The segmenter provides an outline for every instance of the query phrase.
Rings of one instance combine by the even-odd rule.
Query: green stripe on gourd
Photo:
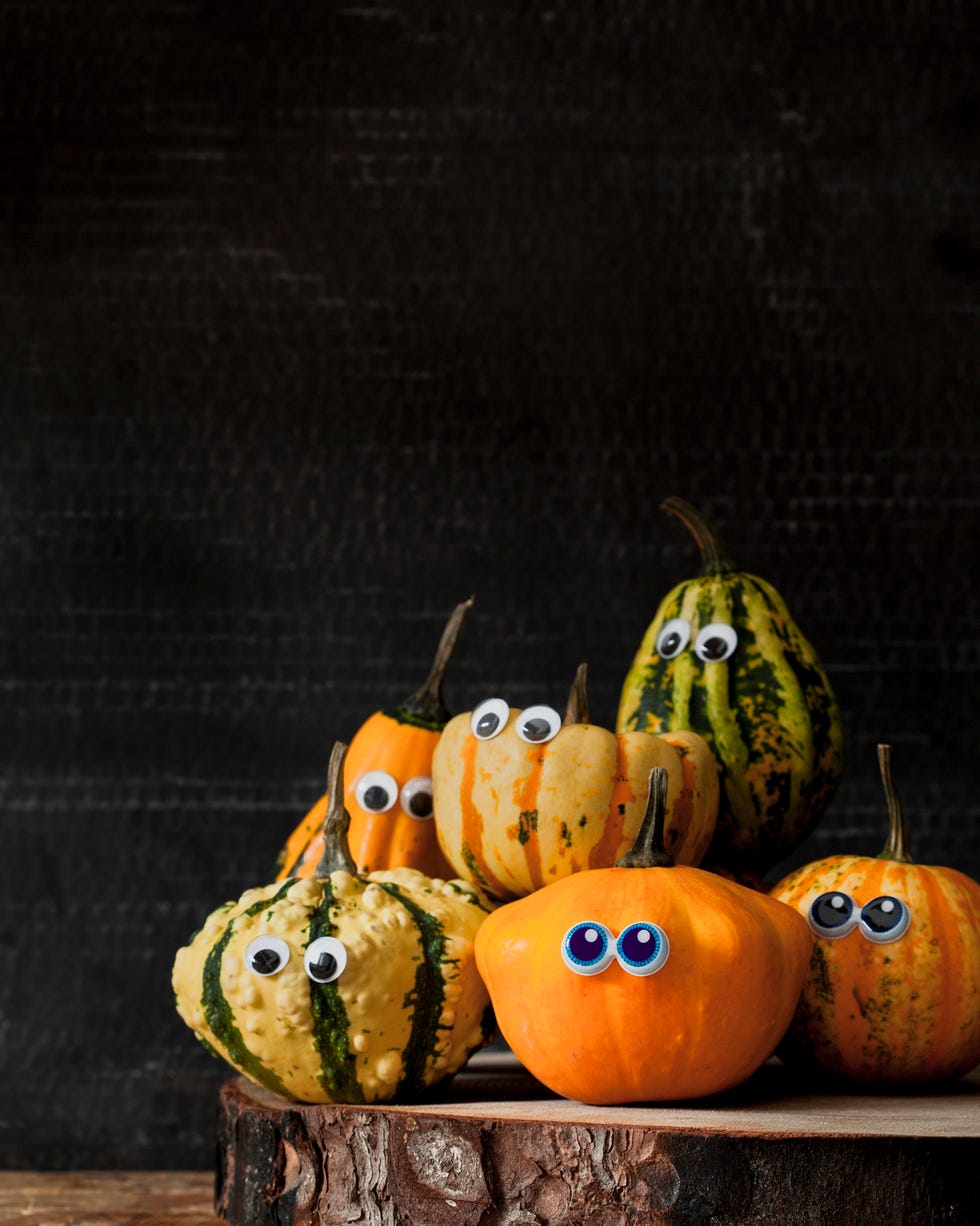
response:
[[[722,795],[716,835],[704,863],[749,876],[763,874],[796,847],[819,820],[836,788],[842,765],[842,726],[835,695],[815,651],[796,626],[780,594],[764,579],[734,569],[719,541],[697,511],[677,498],[663,505],[687,524],[701,547],[706,573],[679,584],[665,596],[639,647],[622,689],[616,730],[641,730],[659,733],[690,729],[704,737],[714,752],[721,774]],[[712,623],[722,623],[736,630],[737,644],[729,658],[704,662],[692,650],[699,630]],[[675,617],[685,620],[691,628],[689,645],[673,658],[664,658],[656,648],[662,628]]]
[[[364,1091],[358,1079],[357,1060],[350,1047],[350,1025],[346,1009],[339,993],[337,982],[319,983],[309,980],[310,1006],[313,1030],[313,1045],[320,1058],[321,1069],[318,1078],[332,1101],[356,1104],[364,1103]],[[330,912],[334,902],[331,877],[322,880],[323,896],[319,905],[311,914],[307,944],[322,936],[337,936],[337,927],[332,921]]]

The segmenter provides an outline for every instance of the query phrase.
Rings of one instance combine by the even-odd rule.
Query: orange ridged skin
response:
[[[532,1074],[559,1095],[587,1103],[602,1104],[699,1098],[733,1087],[751,1075],[775,1049],[793,1014],[811,948],[808,926],[796,912],[776,900],[697,868],[674,866],[585,870],[498,909],[485,920],[476,937],[477,966],[489,990],[502,1035]],[[571,925],[583,921],[603,922],[616,936],[630,923],[643,920],[660,925],[668,936],[671,951],[663,967],[648,977],[633,976],[615,961],[599,974],[576,974],[561,960],[561,941]]]
[[[847,855],[827,857],[792,871],[773,887],[771,894],[806,916],[814,899],[824,892],[846,893],[859,907],[882,895],[896,896],[910,908],[911,922],[906,935],[884,945],[870,941],[858,928],[839,938],[813,937],[809,971],[782,1055],[790,1062],[813,1066],[866,1086],[937,1082],[961,1076],[980,1062],[980,884],[957,870],[890,859]]]

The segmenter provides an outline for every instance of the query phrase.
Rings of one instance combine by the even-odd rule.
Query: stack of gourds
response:
[[[584,664],[574,678],[564,714],[545,704],[518,709],[493,696],[452,717],[442,697],[443,677],[472,599],[453,610],[425,684],[405,702],[370,716],[350,742],[335,745],[325,793],[287,839],[274,882],[216,910],[175,960],[173,979],[179,1013],[205,1044],[246,1076],[285,1097],[312,1102],[407,1101],[449,1077],[498,1032],[535,1077],[561,1095],[595,1103],[694,1099],[738,1085],[776,1051],[787,1061],[869,1087],[958,1077],[980,1061],[980,886],[961,872],[914,863],[885,745],[878,750],[892,832],[880,857],[832,856],[801,868],[771,886],[764,878],[814,829],[834,795],[842,767],[841,716],[827,673],[773,586],[734,567],[718,536],[695,508],[673,497],[662,506],[690,529],[701,551],[702,572],[664,597],[625,677],[615,731],[590,723]]]

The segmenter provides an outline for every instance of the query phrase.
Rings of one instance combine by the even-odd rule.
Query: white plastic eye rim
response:
[[[842,891],[832,891],[823,892],[815,897],[811,902],[807,910],[806,917],[810,929],[818,936],[825,939],[834,940],[846,936],[856,928],[859,922],[859,914],[851,898]],[[822,924],[814,915],[814,908],[820,900],[827,897],[838,897],[849,905],[850,909],[849,916],[838,926],[830,927]]]
[[[286,941],[278,936],[270,935],[262,935],[251,940],[245,950],[244,961],[246,969],[252,974],[262,978],[269,977],[279,974],[289,962],[290,956],[290,949]],[[266,952],[277,954],[280,961],[270,969],[265,970],[257,968],[253,963],[256,956]]]
[[[698,633],[694,646],[694,651],[698,658],[707,663],[719,663],[731,657],[737,645],[738,637],[734,628],[726,623],[716,622],[703,627]],[[706,655],[707,644],[717,637],[724,641],[724,655]]]
[[[644,921],[629,924],[620,934],[616,942],[616,958],[623,970],[632,975],[642,977],[652,975],[661,969],[669,958],[670,944],[666,933],[659,925]],[[654,942],[655,952],[648,962],[641,963],[627,957],[623,948],[624,939],[634,931],[649,934],[649,939]]]
[[[340,977],[347,965],[347,949],[336,937],[323,936],[315,939],[307,947],[304,954],[304,968],[309,979],[315,984],[322,985],[334,982]],[[335,960],[335,966],[330,972],[328,977],[322,978],[312,973],[311,967],[323,954],[327,954]]]
[[[355,798],[358,805],[368,813],[377,814],[384,813],[390,810],[399,798],[399,785],[392,775],[387,772],[378,769],[365,772],[358,780],[355,789]],[[385,804],[381,805],[365,803],[370,790],[376,787],[383,789],[387,799]]]
[[[470,725],[473,735],[480,740],[490,740],[500,734],[505,728],[509,718],[510,708],[506,701],[500,698],[492,697],[481,702],[473,711],[470,718]],[[483,721],[488,721],[496,716],[496,722],[491,723],[489,728],[481,730],[480,726]]]
[[[545,744],[556,736],[562,725],[562,716],[553,708],[543,704],[538,704],[527,708],[521,711],[515,722],[516,731],[518,736],[527,743],[535,745]],[[526,733],[526,726],[532,721],[543,720],[547,726],[547,731],[546,735],[532,737]]]
[[[872,900],[861,908],[861,915],[858,921],[859,928],[863,936],[878,944],[885,944],[900,939],[908,931],[911,921],[911,913],[907,904],[891,895],[883,895]],[[872,928],[864,918],[865,910],[876,903],[883,901],[895,903],[900,910],[901,914],[899,922],[895,927],[884,932],[879,932]]]
[[[671,660],[677,657],[687,646],[690,640],[691,632],[690,623],[685,619],[679,617],[668,620],[661,629],[656,642],[656,652],[662,659]],[[663,647],[664,641],[674,634],[678,634],[680,643],[672,650],[666,652]]]
[[[402,811],[413,820],[422,822],[432,820],[434,813],[432,801],[433,797],[433,784],[431,776],[416,776],[406,782],[401,789],[400,800]],[[412,811],[412,801],[423,795],[428,795],[428,811],[423,813]]]
[[[597,921],[580,921],[567,930],[562,939],[561,946],[561,957],[566,967],[577,974],[589,977],[599,974],[607,969],[615,957],[615,938],[607,926]],[[586,929],[594,929],[597,935],[597,939],[604,943],[600,956],[594,962],[587,962],[575,957],[570,948],[570,942],[575,934]]]

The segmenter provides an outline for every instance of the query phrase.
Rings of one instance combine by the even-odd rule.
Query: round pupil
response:
[[[478,734],[488,736],[496,730],[500,722],[499,716],[493,712],[487,712],[478,720],[476,728]]]
[[[660,645],[661,654],[671,656],[675,654],[679,649],[681,641],[681,635],[676,631],[672,631],[663,638]]]
[[[890,897],[884,897],[872,901],[863,908],[861,916],[865,923],[876,932],[886,932],[894,928],[900,923],[902,916],[901,904],[895,899]]]
[[[575,960],[584,963],[592,962],[601,956],[604,950],[604,942],[601,934],[597,929],[590,927],[585,927],[574,932],[569,939],[568,947],[570,953]]]
[[[845,924],[851,914],[851,904],[847,898],[839,894],[827,894],[818,898],[813,904],[812,913],[815,920],[825,928],[829,929]]]
[[[390,799],[386,790],[383,786],[375,784],[371,786],[365,791],[363,804],[365,809],[376,811],[383,811],[388,805]]]
[[[523,728],[526,737],[531,741],[540,741],[546,739],[550,732],[550,724],[546,719],[540,718],[531,718],[524,723]]]
[[[310,976],[315,980],[322,982],[330,979],[337,967],[337,961],[329,952],[323,951],[318,956],[315,961],[311,961],[308,968]]]
[[[725,639],[719,636],[713,636],[703,642],[702,649],[703,654],[706,658],[714,660],[723,658],[728,650],[728,645]]]
[[[621,952],[631,962],[638,963],[649,962],[657,953],[658,942],[655,936],[648,928],[636,928],[625,933],[621,942]]]
[[[421,817],[428,816],[432,811],[432,796],[428,791],[420,790],[412,795],[409,802],[409,808],[412,814],[417,817]]]
[[[281,959],[279,954],[273,948],[263,948],[254,952],[251,958],[252,968],[257,972],[263,974],[269,974],[273,972],[279,967]]]

